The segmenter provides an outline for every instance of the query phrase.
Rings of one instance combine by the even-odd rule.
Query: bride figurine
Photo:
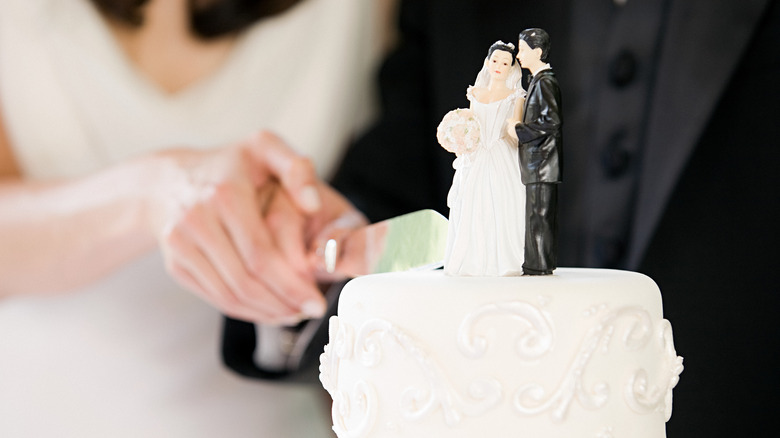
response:
[[[456,154],[453,164],[455,175],[447,200],[450,209],[448,239],[444,263],[445,274],[457,276],[504,276],[521,275],[524,251],[525,189],[522,183],[518,162],[517,142],[507,136],[505,124],[508,119],[519,120],[525,93],[520,84],[522,71],[515,59],[516,50],[514,44],[498,41],[492,45],[474,84],[466,90],[470,108],[450,111],[441,122],[437,134],[438,141],[445,149]]]

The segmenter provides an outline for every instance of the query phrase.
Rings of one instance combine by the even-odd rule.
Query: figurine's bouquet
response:
[[[456,109],[447,113],[440,123],[437,129],[437,138],[441,146],[446,150],[456,154],[456,156],[475,151],[480,145],[480,128],[479,123],[470,109]]]

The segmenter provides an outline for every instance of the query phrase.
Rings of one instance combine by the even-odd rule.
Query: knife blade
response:
[[[330,273],[353,277],[376,273],[434,269],[442,266],[446,247],[447,238],[448,220],[436,211],[428,209],[406,214],[352,230],[338,237],[327,240],[323,253],[325,270]]]

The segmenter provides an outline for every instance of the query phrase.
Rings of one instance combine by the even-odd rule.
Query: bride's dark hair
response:
[[[191,26],[194,33],[205,40],[239,32],[261,19],[278,14],[290,8],[303,0],[188,0]],[[149,0],[91,0],[103,14],[110,18],[130,26],[140,26],[143,22],[143,9]]]
[[[512,57],[512,61],[511,66],[516,62],[515,56],[517,55],[517,50],[514,44],[509,44],[502,41],[498,41],[490,46],[487,57],[489,59],[492,54],[497,50],[499,50],[511,53]]]

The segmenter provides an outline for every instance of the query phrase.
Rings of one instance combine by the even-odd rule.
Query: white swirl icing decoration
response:
[[[582,379],[582,375],[594,353],[601,347],[604,353],[608,352],[609,343],[614,332],[617,319],[631,317],[635,319],[626,331],[623,339],[624,347],[630,350],[636,350],[648,342],[651,331],[651,320],[647,311],[634,307],[626,307],[610,312],[599,320],[587,333],[583,339],[574,360],[559,383],[556,390],[549,396],[541,385],[533,383],[521,386],[517,391],[513,399],[514,408],[521,414],[531,415],[549,411],[554,422],[563,422],[571,404],[575,399],[586,409],[597,409],[607,402],[609,395],[609,386],[604,382],[595,383],[590,391],[585,389]]]
[[[377,365],[382,359],[382,345],[391,342],[402,348],[405,353],[415,361],[428,383],[426,388],[408,388],[402,393],[401,410],[405,418],[412,421],[420,419],[441,408],[447,425],[452,426],[460,422],[463,415],[470,416],[480,415],[499,403],[502,397],[501,385],[495,380],[490,378],[480,378],[471,383],[467,396],[460,395],[446,376],[441,367],[416,340],[398,327],[387,321],[379,319],[373,319],[366,322],[359,330],[355,350],[355,356],[364,366],[371,367]]]
[[[536,307],[526,302],[512,301],[484,305],[464,318],[460,325],[457,337],[457,345],[461,352],[467,357],[475,359],[484,355],[488,346],[488,342],[484,336],[475,335],[476,327],[480,320],[493,316],[511,316],[519,322],[525,329],[517,335],[515,346],[517,354],[524,360],[531,360],[539,358],[548,352],[553,347],[554,335],[553,326],[545,316],[543,312]]]
[[[346,437],[355,438],[365,436],[373,427],[376,420],[378,405],[376,392],[373,386],[363,381],[358,381],[355,386],[351,395],[341,390],[333,397],[332,416],[334,422],[333,429],[339,437]],[[347,425],[347,419],[356,418],[355,424]],[[353,408],[356,412],[352,412]]]
[[[416,421],[440,411],[446,424],[450,426],[458,425],[464,417],[476,417],[499,405],[504,393],[501,383],[492,378],[485,377],[473,379],[465,391],[452,384],[440,363],[429,353],[430,349],[414,337],[389,321],[376,318],[366,322],[357,330],[333,316],[330,321],[330,342],[321,357],[320,378],[333,399],[333,415],[334,429],[340,438],[364,436],[374,430],[378,409],[394,409],[389,406],[379,406],[376,390],[368,381],[360,380],[351,388],[339,387],[339,368],[343,361],[354,361],[368,368],[379,366],[384,356],[395,357],[397,347],[415,364],[424,378],[421,384],[401,388],[400,413],[407,421]],[[667,320],[663,320],[655,328],[648,312],[640,307],[624,307],[612,310],[605,304],[590,306],[582,315],[594,322],[573,351],[573,359],[556,384],[545,386],[535,381],[520,385],[509,400],[515,411],[523,415],[549,414],[553,422],[563,422],[574,402],[586,409],[594,410],[602,407],[610,400],[610,386],[605,381],[585,382],[583,378],[595,354],[609,354],[610,348],[617,346],[626,352],[635,352],[649,347],[662,353],[659,375],[655,375],[644,369],[635,370],[627,380],[620,383],[624,400],[630,409],[639,414],[663,411],[668,422],[672,408],[672,392],[683,368],[682,361],[674,349],[671,326]],[[491,341],[481,331],[492,318],[511,318],[519,324],[513,341],[520,361],[538,360],[554,348],[555,327],[545,312],[527,302],[511,301],[485,305],[466,315],[461,322],[457,335],[457,347],[466,358],[479,359],[487,354]],[[605,427],[596,433],[598,438],[612,438],[612,427]],[[387,425],[388,429],[399,429],[399,425],[393,422]]]
[[[320,357],[320,379],[325,389],[333,396],[338,388],[338,371],[341,358],[345,360],[350,358],[352,353],[354,342],[354,337],[352,328],[348,325],[341,327],[337,316],[332,316],[329,320],[329,334],[330,344],[326,345],[323,352]]]
[[[659,326],[657,340],[665,355],[664,359],[665,365],[661,370],[666,372],[660,378],[662,386],[651,386],[649,380],[647,371],[643,369],[637,370],[630,379],[625,389],[625,399],[630,408],[640,414],[652,412],[664,412],[666,422],[670,419],[672,410],[672,391],[679,381],[679,376],[683,369],[683,358],[677,355],[673,345],[671,324],[665,318]]]
[[[332,397],[337,389],[337,370],[338,362],[334,356],[333,347],[332,343],[324,346],[324,352],[320,355],[319,378],[325,389],[330,393]],[[338,319],[336,316],[332,316],[329,320],[329,334],[331,341],[335,339],[334,337],[338,330]]]
[[[334,424],[333,428],[339,437],[361,437],[374,426],[377,410],[376,393],[374,388],[369,384],[363,381],[356,383],[351,395],[338,388],[338,378],[340,361],[351,359],[354,343],[354,331],[349,324],[340,324],[338,317],[332,316],[329,321],[329,335],[332,342],[325,346],[324,352],[320,357],[320,380],[333,399],[332,416]],[[348,420],[353,416],[357,419],[354,424],[348,424]]]
[[[661,343],[665,350],[668,363],[669,379],[666,388],[664,408],[665,422],[670,420],[672,412],[673,389],[678,384],[680,375],[684,369],[683,362],[683,357],[678,356],[674,347],[671,323],[665,319],[661,322]]]

